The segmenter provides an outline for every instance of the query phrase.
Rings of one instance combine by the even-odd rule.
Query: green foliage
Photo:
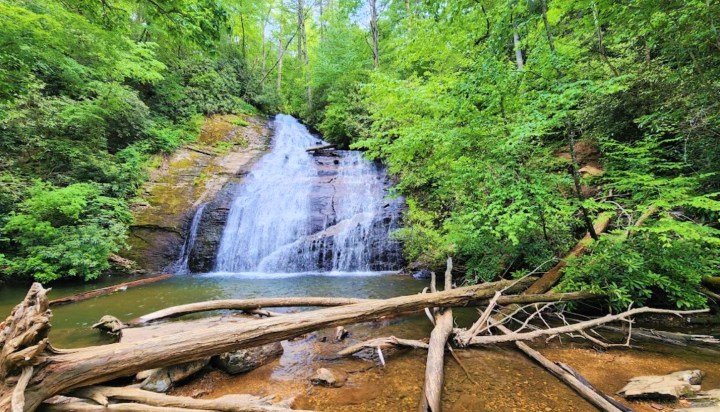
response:
[[[0,110],[0,217],[0,229],[7,238],[0,244],[1,265],[9,276],[51,281],[63,277],[95,278],[108,267],[106,258],[120,249],[129,222],[127,202],[134,198],[146,176],[146,161],[155,153],[169,153],[198,136],[202,115],[218,113],[251,113],[255,109],[246,101],[254,101],[256,73],[248,67],[246,56],[240,54],[229,11],[235,10],[236,2],[207,0],[148,2],[131,0],[112,0],[97,2],[82,0],[9,0],[0,2]]]
[[[241,127],[245,127],[249,125],[249,123],[244,119],[240,117],[234,119],[230,122],[234,125]]]
[[[609,232],[590,247],[591,252],[571,263],[561,287],[565,290],[586,289],[611,293],[609,301],[617,309],[631,302],[695,308],[706,304],[697,289],[702,277],[718,272],[718,200],[720,151],[715,143],[720,130],[717,95],[720,90],[720,60],[717,24],[720,10],[707,2],[660,2],[648,0],[625,4],[607,0],[507,2],[464,0],[450,2],[387,2],[378,23],[380,35],[380,68],[373,68],[367,26],[357,25],[357,16],[367,12],[358,2],[344,1],[324,19],[324,32],[311,43],[309,67],[287,58],[283,82],[284,105],[317,127],[330,141],[365,150],[369,158],[383,160],[398,181],[397,190],[409,200],[404,229],[399,230],[408,258],[437,266],[450,253],[471,282],[487,281],[506,274],[522,275],[537,268],[544,269],[566,253],[586,231],[581,206],[594,218],[603,211],[614,215]],[[581,178],[582,200],[575,191],[568,150],[571,139],[578,142],[579,165],[601,169],[601,176]],[[659,211],[636,230],[634,221],[652,205]],[[522,67],[518,66],[516,50],[522,55]],[[312,100],[305,98],[310,85]]]
[[[627,308],[630,304],[639,305],[650,304],[663,305],[669,302],[680,309],[700,308],[706,304],[706,299],[697,292],[703,277],[712,275],[719,262],[716,256],[717,243],[698,242],[673,233],[672,239],[667,237],[669,233],[659,234],[650,232],[642,233],[626,241],[607,236],[593,246],[589,254],[572,261],[565,273],[559,290],[584,290],[607,295],[613,309],[620,311]]]
[[[131,216],[125,203],[120,199],[104,196],[99,185],[80,182],[60,189],[38,182],[29,192],[29,197],[20,204],[17,211],[11,213],[2,229],[4,249],[10,252],[5,257],[8,269],[3,272],[7,275],[25,276],[31,274],[36,281],[46,282],[65,277],[80,277],[86,280],[94,279],[109,267],[107,256],[118,251],[124,243],[126,226],[130,222]]]

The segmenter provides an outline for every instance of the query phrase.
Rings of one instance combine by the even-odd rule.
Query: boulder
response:
[[[311,383],[315,385],[338,388],[343,386],[346,383],[348,376],[346,372],[338,370],[325,368],[319,368],[316,372],[310,379]]]
[[[176,384],[190,377],[205,367],[210,362],[210,358],[206,358],[199,360],[189,362],[168,367],[161,368],[149,371],[142,372],[137,376],[146,378],[141,384],[141,389],[157,392],[166,392]]]
[[[628,399],[652,399],[675,400],[683,396],[690,395],[700,390],[700,386],[703,376],[703,372],[699,370],[687,370],[675,372],[667,375],[655,375],[634,377],[617,393]]]
[[[237,374],[249,371],[268,363],[283,354],[283,348],[280,342],[273,343],[257,347],[249,348],[227,353],[214,357],[212,362],[215,367],[230,374]]]

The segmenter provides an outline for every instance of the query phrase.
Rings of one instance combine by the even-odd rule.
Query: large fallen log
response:
[[[93,411],[118,410],[128,410],[133,407],[143,411],[154,410],[154,408],[167,408],[166,410],[184,411],[195,410],[225,412],[285,412],[293,410],[288,407],[281,405],[274,405],[266,399],[248,395],[227,395],[214,399],[196,399],[187,397],[173,396],[147,391],[138,388],[126,387],[93,386],[75,391],[71,394],[72,398],[91,399],[95,404],[83,402],[75,399],[69,399],[65,402],[59,402],[43,407],[48,411]],[[110,401],[128,401],[134,403],[114,403]]]
[[[394,336],[386,337],[375,338],[352,345],[338,352],[338,356],[348,356],[366,349],[371,349],[376,350],[377,348],[384,349],[399,347],[404,347],[420,349],[428,349],[429,345],[427,343],[417,340],[402,339]]]
[[[131,343],[118,343],[57,353],[49,346],[45,337],[49,329],[46,290],[39,284],[34,284],[25,300],[17,306],[2,328],[0,344],[3,356],[0,360],[3,384],[0,388],[0,410],[8,410],[11,406],[16,410],[35,411],[44,400],[72,389],[90,386],[150,369],[187,362],[240,349],[292,338],[323,328],[369,321],[386,316],[418,312],[427,307],[457,306],[483,303],[498,290],[506,289],[510,293],[520,291],[535,279],[529,278],[519,281],[503,281],[461,288],[430,294],[404,296],[383,300],[373,300],[349,305],[256,320],[239,324],[223,325],[159,337]],[[499,303],[507,304],[537,300],[546,301],[548,296],[503,296]],[[26,312],[32,318],[25,318]]]
[[[79,293],[64,297],[52,300],[48,303],[51,307],[86,300],[100,296],[107,295],[130,288],[155,283],[170,278],[174,275],[169,274],[157,275],[159,276],[150,277],[106,287]]]
[[[244,299],[234,299],[207,301],[175,306],[141,316],[128,322],[129,325],[134,326],[157,321],[186,315],[210,311],[225,310],[237,310],[251,313],[262,308],[275,307],[330,307],[379,301],[374,299],[315,297],[290,297],[286,298],[266,298]],[[571,292],[569,293],[557,293],[545,294],[545,298],[540,298],[536,295],[520,295],[512,297],[512,301],[518,304],[539,302],[538,299],[543,302],[557,302],[590,299],[600,297],[588,292]],[[507,297],[501,297],[499,304],[507,304]]]
[[[217,300],[200,302],[175,306],[147,314],[130,321],[129,324],[139,324],[177,317],[189,314],[209,311],[222,310],[233,310],[248,311],[271,307],[329,307],[353,304],[372,301],[368,299],[340,298],[318,297],[287,297],[285,298],[230,299],[228,300]]]

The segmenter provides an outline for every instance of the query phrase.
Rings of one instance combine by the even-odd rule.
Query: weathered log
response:
[[[684,333],[662,331],[644,328],[633,328],[630,332],[619,327],[608,325],[602,325],[598,328],[616,333],[624,334],[629,333],[631,339],[638,341],[653,342],[682,347],[689,347],[712,354],[716,354],[720,352],[720,340],[710,335],[682,334]]]
[[[560,334],[575,332],[599,326],[608,323],[620,320],[625,320],[629,317],[639,314],[648,313],[658,313],[680,315],[692,314],[708,312],[708,309],[681,311],[662,309],[658,309],[646,307],[632,309],[615,315],[609,314],[605,316],[569,325],[546,329],[538,329],[533,331],[521,333],[511,331],[503,335],[491,336],[475,336],[470,341],[470,345],[482,345],[529,340],[544,336],[552,336]]]
[[[389,337],[381,337],[361,342],[350,346],[338,352],[338,356],[348,356],[366,349],[375,349],[379,348],[383,349],[392,348],[400,346],[421,349],[428,349],[429,345],[427,343],[417,340],[412,340],[397,338],[394,335]]]
[[[705,277],[702,282],[708,287],[714,290],[720,291],[720,277],[714,277],[710,276],[712,277]]]
[[[100,296],[107,295],[133,287],[145,285],[165,280],[173,276],[170,273],[156,276],[145,278],[120,284],[79,293],[64,297],[52,300],[49,303],[50,306],[54,306],[77,302],[86,300]]]
[[[318,150],[332,149],[336,147],[336,144],[325,144],[323,145],[313,146],[305,149],[307,152],[320,151]]]
[[[368,321],[385,316],[421,311],[426,307],[453,306],[486,302],[496,291],[511,286],[509,292],[516,292],[521,290],[535,279],[528,278],[519,282],[503,281],[461,288],[430,294],[404,296],[383,300],[375,300],[343,306],[262,319],[231,325],[223,325],[160,337],[132,343],[118,343],[80,349],[71,352],[55,354],[47,350],[30,360],[36,364],[34,372],[24,393],[25,402],[24,411],[34,411],[46,399],[68,390],[89,386],[121,377],[133,375],[141,371],[190,361],[231,351],[296,337],[318,329]],[[6,410],[12,404],[13,378],[7,375],[17,370],[16,366],[2,364],[6,371],[4,385],[0,389],[0,406],[4,405]],[[36,283],[21,306],[47,308],[47,298],[43,287]],[[40,326],[36,326],[33,321],[19,317],[32,331],[39,327],[42,331],[47,325],[47,315],[40,319]],[[27,346],[38,344],[37,334],[27,341]],[[506,296],[506,303],[514,303],[513,296]]]
[[[638,219],[634,224],[633,227],[636,229],[643,225],[645,221],[658,211],[660,209],[655,205],[651,205]],[[627,228],[623,233],[623,238],[626,239],[632,235],[631,228]]]
[[[595,406],[604,411],[609,412],[620,412],[622,411],[594,390],[580,382],[576,377],[550,361],[541,354],[523,342],[515,342],[517,348],[534,360],[559,379],[569,386],[585,399]],[[506,335],[513,334],[511,330],[500,324],[493,325]]]
[[[429,343],[425,374],[423,397],[425,398],[420,400],[421,407],[432,412],[439,412],[442,410],[441,405],[441,396],[444,379],[444,359],[445,347],[449,337],[453,329],[453,318],[452,309],[447,308],[439,310],[435,317],[435,326],[431,334]],[[445,274],[445,287],[444,292],[449,292],[452,288],[452,258],[447,258],[447,268]]]
[[[251,311],[269,307],[332,307],[372,301],[368,299],[342,298],[314,297],[288,297],[286,298],[235,299],[207,301],[175,306],[147,314],[128,322],[130,325],[140,324],[202,312],[220,310],[232,310]]]
[[[701,287],[700,290],[701,292],[711,299],[714,300],[716,304],[720,304],[720,294],[714,292],[705,287]]]
[[[98,322],[92,325],[92,328],[96,329],[115,335],[119,335],[123,329],[127,328],[127,325],[115,317],[111,315],[104,315]]]
[[[544,293],[550,290],[558,281],[562,274],[562,270],[566,267],[569,260],[581,255],[593,241],[592,236],[588,233],[571,249],[569,253],[525,291],[526,294],[533,294]],[[601,234],[608,227],[610,220],[610,214],[601,214],[593,226],[596,234]]]
[[[620,402],[596,388],[586,379],[577,371],[569,365],[565,363],[561,362],[554,362],[558,366],[575,377],[578,381],[587,387],[592,390],[605,399],[617,408],[623,412],[633,412],[632,409],[624,405]]]
[[[139,325],[160,320],[172,318],[190,314],[219,310],[237,310],[252,313],[260,308],[273,307],[330,307],[377,301],[373,299],[316,297],[289,297],[283,298],[230,299],[200,302],[176,306],[165,309],[141,316],[128,322],[132,326]],[[530,295],[526,298],[522,295],[511,297],[512,302],[517,304],[541,302],[556,302],[582,300],[596,298],[600,296],[587,292],[572,292],[568,293],[546,294],[543,298],[536,295]],[[498,304],[508,304],[508,297],[504,296],[499,298]],[[270,311],[270,315],[279,315]]]
[[[335,330],[335,334],[334,338],[335,342],[339,342],[345,339],[349,333],[343,326],[337,326]]]
[[[290,411],[290,408],[280,405],[274,405],[267,399],[249,395],[228,395],[213,399],[197,399],[186,397],[165,395],[130,387],[119,387],[93,386],[75,391],[70,395],[73,397],[90,399],[98,402],[101,407],[113,406],[113,401],[129,401],[135,404],[125,404],[125,406],[132,405],[157,407],[174,408],[187,412],[188,409],[195,410],[231,412],[273,412]],[[68,404],[58,404],[45,406],[46,409],[68,411],[68,405],[76,405],[80,403],[76,401]],[[84,406],[82,410],[106,410],[104,409],[88,409]]]

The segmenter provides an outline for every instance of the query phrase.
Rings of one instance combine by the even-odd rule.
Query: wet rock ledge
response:
[[[238,183],[256,161],[267,151],[271,136],[267,118],[255,115],[217,115],[206,119],[197,141],[182,148],[173,154],[157,160],[159,164],[151,171],[149,180],[144,186],[142,195],[144,202],[133,205],[134,222],[130,229],[128,240],[129,248],[121,253],[123,257],[133,260],[137,265],[150,271],[162,271],[174,263],[182,246],[194,211],[203,203],[212,202],[216,207],[206,209],[208,220],[221,221],[221,225],[211,225],[203,236],[219,241],[219,234],[214,234],[211,230],[221,230],[228,211],[223,207],[228,200],[223,194],[233,185]],[[205,253],[195,253],[196,259],[191,265],[197,267],[208,267],[208,263],[202,263],[203,258],[212,260],[212,256]],[[214,248],[213,241],[197,241],[198,246]]]

